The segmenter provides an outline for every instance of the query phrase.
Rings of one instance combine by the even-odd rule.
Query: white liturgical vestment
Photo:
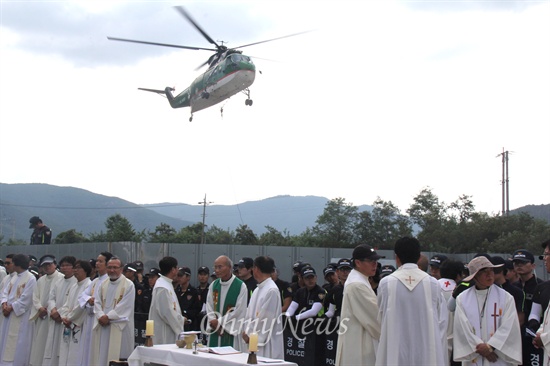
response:
[[[462,366],[500,366],[522,364],[522,346],[520,328],[514,298],[507,292],[495,284],[488,289],[480,290],[473,287],[463,292],[457,297],[454,324],[453,350],[454,360],[462,362]],[[494,348],[498,359],[493,363],[476,352],[476,346],[482,343],[487,343]]]
[[[109,279],[107,274],[103,274],[93,280],[81,294],[79,297],[79,306],[85,310],[86,315],[82,326],[81,333],[80,346],[82,354],[82,362],[81,366],[86,366],[90,365],[91,357],[93,327],[95,318],[94,313],[94,306],[88,305],[88,300],[93,297],[95,299],[97,292],[104,281]]]
[[[64,326],[62,322],[57,322],[50,318],[49,317],[48,335],[46,345],[44,351],[44,359],[42,365],[45,366],[55,366],[59,364],[59,356],[60,344],[63,334]],[[56,282],[52,289],[48,303],[48,313],[51,313],[53,309],[60,310],[67,299],[69,290],[71,286],[77,283],[76,277],[72,276]]]
[[[278,287],[271,278],[270,277],[258,284],[256,288],[253,292],[247,310],[245,321],[246,326],[245,331],[249,337],[251,333],[258,333],[258,355],[276,359],[284,359],[284,342],[282,326],[282,311],[281,296]]]
[[[380,336],[380,324],[378,320],[378,309],[377,298],[369,282],[367,277],[357,270],[353,269],[349,274],[344,286],[340,324],[336,356],[336,365],[340,366],[355,365],[360,366],[375,365],[376,356],[376,350]]]
[[[33,295],[33,309],[31,310],[30,321],[34,322],[35,327],[31,349],[30,365],[35,366],[41,366],[43,362],[45,346],[48,338],[49,318],[49,313],[42,318],[38,316],[38,312],[41,307],[47,308],[50,294],[52,289],[56,283],[64,278],[63,274],[55,270],[52,274],[43,276],[38,279]]]
[[[29,321],[32,305],[32,296],[36,283],[36,279],[33,274],[26,270],[21,273],[16,273],[11,279],[4,290],[1,298],[0,303],[6,303],[12,306],[13,310],[8,317],[5,317],[0,330],[0,366],[11,366],[28,365],[30,357],[29,346],[32,340],[32,336],[34,328],[33,323]]]
[[[128,280],[123,274],[117,280],[113,281],[109,279],[103,282],[97,293],[95,300],[95,307],[94,311],[96,319],[94,323],[92,346],[93,348],[91,365],[108,365],[108,361],[126,358],[131,354],[134,348],[134,313],[135,287],[132,281]],[[110,321],[110,325],[104,326],[99,324],[98,319],[104,315],[107,315]]]
[[[152,298],[148,319],[154,321],[154,340],[155,344],[175,344],[177,337],[184,329],[184,320],[176,293],[175,293],[172,281],[170,278],[161,275],[156,282],[153,289]]]
[[[447,347],[447,326],[448,312],[446,303],[437,280],[418,268],[415,263],[405,263],[394,272],[381,280],[378,289],[379,320],[381,324],[381,335],[376,357],[376,366],[399,365],[407,366],[411,365],[439,366],[448,364]]]
[[[80,350],[80,342],[82,335],[82,326],[85,320],[86,316],[85,310],[79,306],[78,298],[91,282],[87,276],[85,279],[74,284],[73,284],[69,290],[66,302],[59,311],[62,317],[70,321],[71,325],[68,329],[68,335],[64,334],[62,341],[60,344],[59,357],[59,366],[82,365],[82,353]]]

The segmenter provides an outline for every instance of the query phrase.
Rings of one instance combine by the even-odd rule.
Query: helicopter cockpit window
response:
[[[242,56],[239,54],[234,54],[232,55],[231,56],[231,60],[236,63],[240,62],[241,60],[242,62]]]

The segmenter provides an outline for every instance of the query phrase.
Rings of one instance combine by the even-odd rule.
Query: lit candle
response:
[[[148,336],[153,336],[154,334],[154,321],[152,320],[147,320],[146,323],[146,330],[145,335]]]
[[[257,352],[258,350],[258,334],[256,333],[251,333],[249,336],[249,352]]]

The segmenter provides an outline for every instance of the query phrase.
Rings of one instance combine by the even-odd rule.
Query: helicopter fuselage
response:
[[[229,54],[223,54],[220,61],[210,67],[207,71],[196,78],[189,87],[173,98],[167,89],[166,93],[170,104],[173,108],[191,107],[191,114],[214,105],[244,90],[252,85],[255,79],[255,66],[249,57],[238,52],[234,52]]]

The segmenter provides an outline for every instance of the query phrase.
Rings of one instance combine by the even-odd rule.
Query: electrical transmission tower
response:
[[[202,222],[201,242],[201,244],[205,244],[205,227],[206,207],[209,203],[210,204],[214,202],[208,202],[206,199],[206,193],[203,200],[203,201],[198,202],[198,203],[203,205]]]
[[[509,155],[509,151],[504,151],[503,147],[503,152],[496,157],[502,156],[502,178],[501,182],[502,188],[502,215],[509,216],[509,179],[508,172],[509,174],[508,165]]]

